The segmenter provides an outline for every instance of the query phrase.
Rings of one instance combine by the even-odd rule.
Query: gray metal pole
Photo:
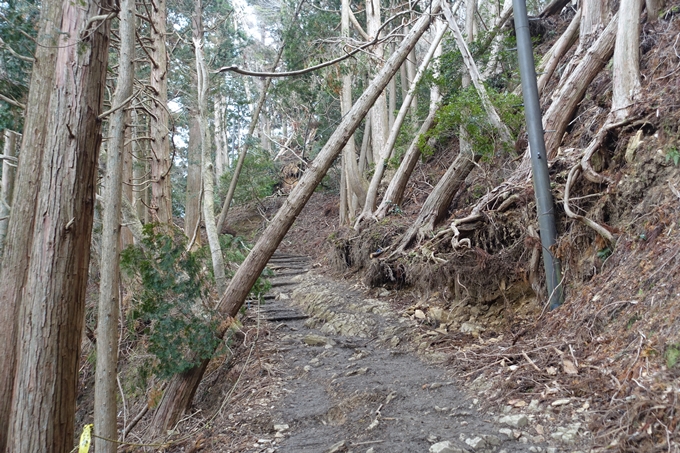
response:
[[[555,223],[553,198],[551,191],[541,114],[537,85],[534,59],[525,0],[513,0],[513,6],[519,65],[521,77],[523,95],[533,174],[533,179],[543,256],[550,309],[556,308],[563,303],[563,289],[561,283],[561,270],[559,261],[550,253],[550,247],[555,244],[557,235]]]

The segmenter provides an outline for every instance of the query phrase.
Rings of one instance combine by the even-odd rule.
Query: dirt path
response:
[[[386,300],[368,299],[344,282],[335,281],[310,271],[310,261],[304,257],[276,254],[269,263],[277,275],[272,281],[272,293],[259,314],[274,326],[275,358],[284,372],[282,379],[284,397],[277,400],[270,410],[272,431],[258,440],[251,451],[266,452],[466,452],[552,452],[558,450],[545,444],[541,436],[535,437],[523,430],[532,425],[531,416],[501,418],[501,423],[477,412],[478,401],[468,399],[457,387],[453,378],[441,364],[427,363],[416,351],[409,338],[413,320],[395,315]]]

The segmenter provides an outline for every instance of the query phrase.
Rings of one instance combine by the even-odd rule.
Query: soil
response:
[[[213,377],[205,380],[196,402],[195,414],[220,414],[210,422],[216,427],[200,437],[202,451],[283,452],[424,452],[438,442],[449,441],[451,451],[546,451],[545,438],[537,433],[534,427],[522,426],[515,430],[494,420],[492,413],[479,413],[480,400],[461,391],[456,376],[446,369],[444,355],[418,353],[415,333],[419,323],[394,311],[390,302],[396,293],[384,290],[379,298],[367,298],[361,288],[310,271],[302,256],[276,254],[272,259],[277,276],[272,279],[274,290],[265,304],[252,306],[247,313],[246,324],[251,326],[246,338],[256,329],[258,356],[249,355],[241,370],[249,370],[254,366],[266,371],[266,376],[245,378],[235,384],[246,388],[237,390],[243,399],[236,396],[225,405],[225,392],[230,396],[233,388],[219,385],[222,378]],[[193,438],[186,446],[194,448],[197,442]],[[532,425],[536,415],[529,415]]]

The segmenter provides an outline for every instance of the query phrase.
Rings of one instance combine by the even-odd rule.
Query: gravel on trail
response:
[[[479,401],[466,396],[443,364],[419,354],[409,336],[412,330],[411,319],[395,314],[387,301],[368,298],[348,283],[313,273],[310,258],[276,253],[269,262],[275,274],[272,280],[272,292],[260,309],[259,316],[274,326],[277,355],[283,371],[282,381],[284,397],[277,400],[270,410],[271,428],[249,451],[290,453],[319,452],[436,452],[441,453],[472,452],[555,452],[559,450],[545,443],[545,437],[528,432],[533,416],[492,417],[478,412]]]

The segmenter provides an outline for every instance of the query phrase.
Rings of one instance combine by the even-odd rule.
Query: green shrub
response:
[[[257,149],[250,149],[247,155],[234,193],[233,204],[243,204],[253,201],[257,201],[272,194],[278,182],[278,172],[274,163],[265,152]],[[234,168],[230,168],[221,178],[220,183],[220,192],[222,197],[226,196],[233,174]]]
[[[494,126],[489,123],[488,117],[475,88],[471,86],[451,94],[446,105],[442,106],[437,114],[435,127],[419,138],[419,146],[425,156],[434,153],[430,138],[434,138],[434,142],[446,142],[451,138],[459,135],[461,127],[466,131],[474,152],[481,155],[485,158],[491,158],[501,142],[498,132]],[[490,88],[486,90],[501,119],[508,126],[515,139],[523,123],[523,112],[521,108],[521,99],[510,93],[499,93]]]
[[[151,373],[162,379],[187,370],[197,365],[203,360],[211,357],[220,342],[217,332],[220,319],[215,309],[213,269],[208,245],[196,251],[187,251],[187,238],[181,230],[171,225],[147,224],[144,228],[144,239],[141,245],[127,247],[121,254],[121,268],[130,280],[128,286],[134,294],[126,317],[131,331],[150,358],[139,367],[138,377],[143,384]],[[223,234],[220,239],[228,277],[232,277],[237,264],[242,263],[248,252],[248,247],[241,238]],[[265,276],[270,274],[270,270],[265,270],[252,289],[250,293],[260,300],[271,286]]]
[[[128,247],[121,254],[121,268],[131,280],[134,293],[127,319],[131,327],[142,339],[148,353],[153,356],[149,369],[160,378],[166,378],[194,367],[204,359],[211,357],[220,340],[217,336],[218,319],[210,303],[210,292],[212,285],[206,271],[210,266],[205,266],[203,252],[186,252],[186,237],[182,231],[172,226],[148,223],[144,228],[144,239],[142,245]]]

